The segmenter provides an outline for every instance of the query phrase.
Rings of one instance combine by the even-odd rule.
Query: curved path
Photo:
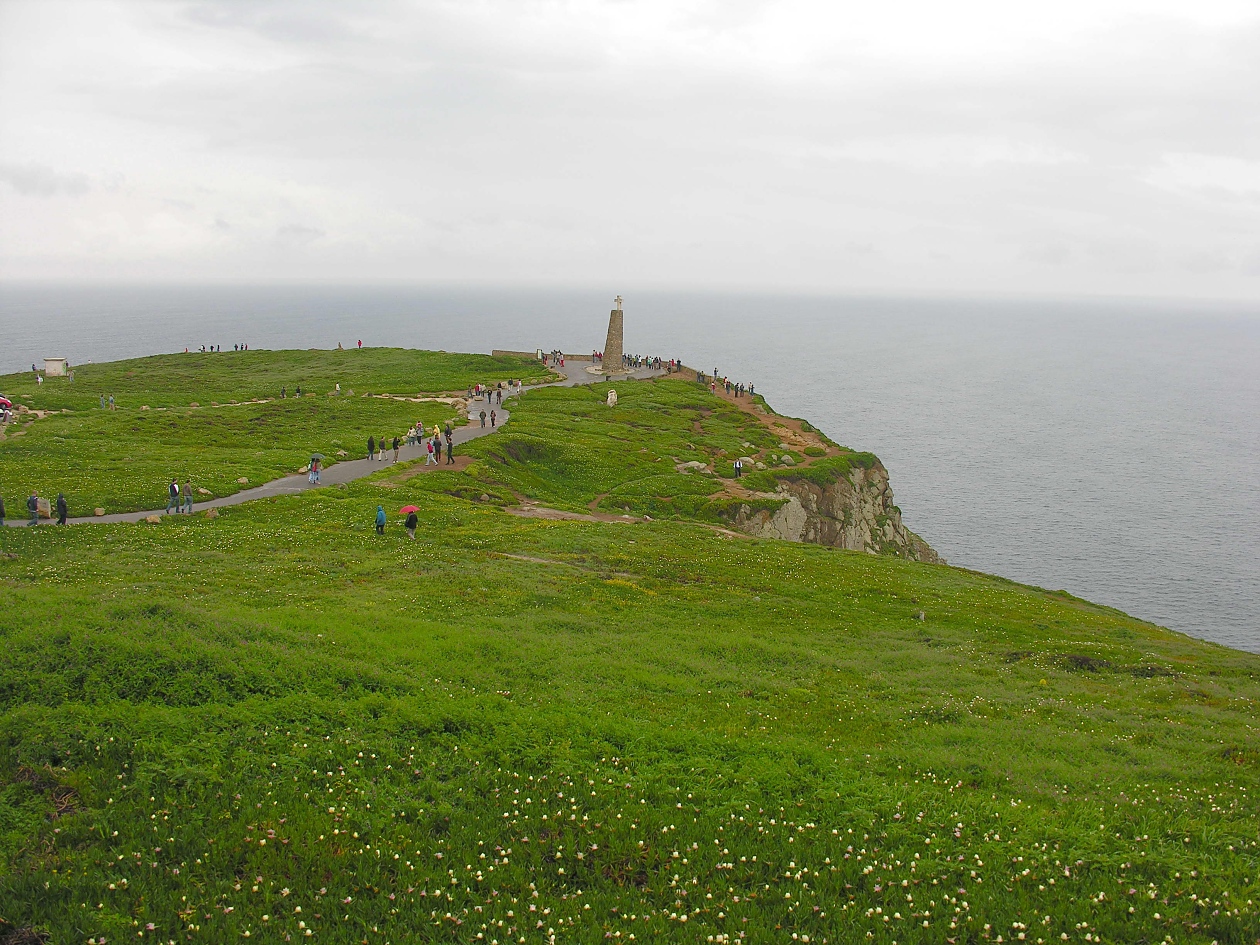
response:
[[[286,476],[230,495],[194,503],[193,512],[241,504],[255,500],[294,494],[309,490],[351,482],[368,476],[393,464],[393,460],[364,460],[342,460],[322,471],[320,484],[310,483],[305,473]],[[477,398],[469,402],[469,424],[453,430],[453,441],[456,445],[494,433],[510,418],[510,411],[504,406],[494,405],[499,426],[480,426],[476,415],[484,408],[488,415],[491,409],[487,399]],[[600,382],[603,378],[586,372],[587,361],[570,362],[566,367],[552,366],[551,371],[564,375],[564,380],[521,388],[523,392],[549,386],[573,386]],[[166,515],[165,508],[103,515],[68,518],[67,524],[138,522],[152,515]],[[426,455],[421,445],[402,445],[399,450],[399,462],[421,459]],[[626,376],[640,379],[660,375],[665,372],[643,369]],[[29,527],[29,518],[9,518],[4,524],[13,527]],[[505,392],[505,404],[514,395]],[[441,463],[434,470],[445,468]]]

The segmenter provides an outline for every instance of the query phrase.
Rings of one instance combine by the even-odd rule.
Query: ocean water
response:
[[[612,295],[625,294],[626,350],[669,357],[753,383],[782,412],[808,418],[840,443],[877,453],[888,468],[905,521],[954,564],[1089,598],[1200,638],[1260,653],[1260,306],[1126,301],[1046,301],[732,295],[526,289],[311,287],[55,287],[0,284],[0,373],[21,370],[52,355],[77,363],[247,341],[252,347],[335,347],[338,342],[466,350],[558,348],[580,354],[602,346]]]

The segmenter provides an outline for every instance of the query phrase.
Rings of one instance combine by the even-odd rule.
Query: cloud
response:
[[[25,196],[50,197],[61,195],[78,196],[87,193],[91,188],[86,176],[82,174],[60,174],[48,166],[34,163],[22,164],[0,163],[0,180],[6,183],[17,193]]]
[[[1260,295],[1260,283],[1242,250],[1260,229],[1260,10],[1252,0],[1067,0],[1045,7],[992,0],[849,2],[680,0],[507,2],[276,0],[138,4],[91,0],[54,5],[9,0],[0,11],[0,218],[0,252],[6,276],[71,274],[98,267],[159,277],[499,280],[840,290],[858,288]],[[76,200],[43,200],[33,212],[28,196],[72,195]]]
[[[286,224],[277,228],[276,233],[277,240],[288,245],[304,245],[323,238],[326,234],[322,229],[296,224]]]

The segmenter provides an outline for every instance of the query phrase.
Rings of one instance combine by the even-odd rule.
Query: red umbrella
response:
[[[419,507],[412,505],[408,505],[401,508],[399,514],[407,514],[412,512],[416,512],[420,511]]]

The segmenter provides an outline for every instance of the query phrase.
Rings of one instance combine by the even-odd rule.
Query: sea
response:
[[[602,347],[613,296],[624,294],[626,351],[671,358],[754,385],[782,413],[806,418],[843,445],[876,453],[887,467],[905,522],[953,564],[1088,598],[1186,634],[1230,647],[1260,653],[1260,304],[1104,299],[931,298],[870,295],[824,296],[649,291],[445,286],[70,286],[3,283],[0,287],[0,374],[26,370],[46,357],[66,357],[74,364],[246,342],[252,348],[335,348],[339,343],[487,352],[494,348],[588,353]]]

